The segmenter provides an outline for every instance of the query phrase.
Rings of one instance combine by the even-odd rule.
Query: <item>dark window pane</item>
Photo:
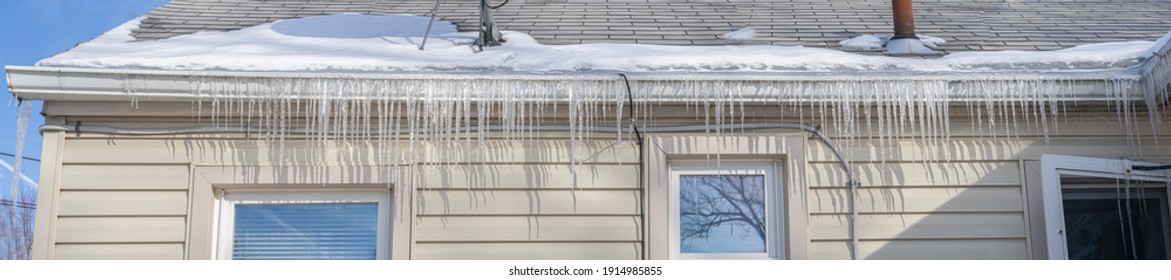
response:
[[[235,218],[233,259],[295,259],[304,260],[325,259],[370,260],[376,258],[378,204],[374,203],[322,203],[312,204],[235,205]]]
[[[680,180],[680,248],[682,253],[734,253],[765,252],[766,228],[765,175],[681,175]]]
[[[1116,197],[1127,197],[1125,193],[1118,195],[1119,191],[1112,189],[1107,190],[1103,189],[1077,190],[1065,189],[1063,193],[1063,200],[1066,230],[1066,236],[1069,259],[1084,260],[1094,259],[1105,260],[1138,259],[1167,259],[1165,203],[1163,199],[1156,198],[1164,192],[1150,191],[1140,193],[1136,190],[1131,190],[1130,199]]]

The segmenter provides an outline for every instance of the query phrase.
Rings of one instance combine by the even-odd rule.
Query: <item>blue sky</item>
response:
[[[143,14],[167,2],[167,0],[4,0],[0,5],[0,60],[0,65],[33,65],[37,61],[68,49],[120,24]],[[17,110],[16,101],[7,90],[7,81],[5,76],[0,75],[0,81],[5,85],[0,100],[0,153],[15,153],[15,144]],[[25,156],[40,158],[42,142],[37,129],[44,121],[39,114],[41,107],[40,102],[34,102],[33,116],[26,139]],[[39,163],[32,161],[24,161],[24,173],[35,180],[39,177]],[[7,197],[11,178],[6,170],[0,178],[0,197]],[[13,163],[13,157],[0,156],[0,160]]]

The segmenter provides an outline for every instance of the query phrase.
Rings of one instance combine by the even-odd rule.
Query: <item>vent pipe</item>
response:
[[[915,33],[914,26],[913,9],[911,0],[893,0],[892,3],[894,22],[894,33],[892,40],[908,38],[911,39],[918,39]]]
[[[499,46],[503,42],[502,35],[498,30],[491,13],[494,10],[504,6],[508,3],[508,0],[496,6],[491,5],[490,0],[480,0],[480,13],[478,26],[479,36],[475,44],[482,48],[486,46]]]
[[[914,27],[914,20],[912,4],[912,0],[892,0],[892,6],[894,21],[894,34],[891,39],[887,44],[885,53],[891,55],[924,55],[937,54],[940,53],[927,47],[922,43],[916,35]]]

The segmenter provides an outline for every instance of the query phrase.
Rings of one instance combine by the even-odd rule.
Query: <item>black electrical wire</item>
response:
[[[634,132],[638,138],[639,144],[641,148],[642,142],[642,137],[636,123],[635,124],[636,119],[634,115],[634,102],[631,88],[630,83],[627,76],[623,73],[617,74],[623,78],[628,95],[628,101],[630,105],[629,110],[630,115],[631,119],[631,124]]]
[[[639,157],[638,170],[639,170],[638,175],[639,193],[640,197],[639,202],[639,207],[640,211],[644,211],[642,203],[645,198],[645,189],[644,166],[645,162],[644,155],[644,147],[643,138],[637,124],[637,119],[635,116],[635,105],[631,86],[628,77],[623,73],[617,73],[624,81],[628,97],[628,111],[630,115],[631,127],[636,136]],[[641,250],[642,259],[648,259],[646,250],[647,244],[645,244],[647,239],[645,235],[642,237],[643,242]]]
[[[36,209],[36,204],[34,203],[15,201],[4,199],[0,199],[0,206],[14,206],[20,208],[28,209],[33,210],[31,209]]]
[[[22,156],[23,159],[33,161],[39,162],[41,160],[39,159],[26,156]],[[0,152],[0,155],[5,156],[11,157],[15,158],[16,156],[15,154]]]
[[[490,0],[485,0],[486,6],[491,9],[495,10],[500,8],[508,4],[510,0],[506,0],[502,3],[498,5],[494,6],[493,7],[490,3]]]
[[[1153,166],[1132,166],[1131,169],[1134,170],[1144,171],[1161,170],[1166,170],[1171,169],[1171,165],[1155,165]]]

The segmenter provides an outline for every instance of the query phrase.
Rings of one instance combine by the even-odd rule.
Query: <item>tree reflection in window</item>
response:
[[[680,248],[682,253],[730,253],[765,252],[766,228],[765,175],[680,175]]]

